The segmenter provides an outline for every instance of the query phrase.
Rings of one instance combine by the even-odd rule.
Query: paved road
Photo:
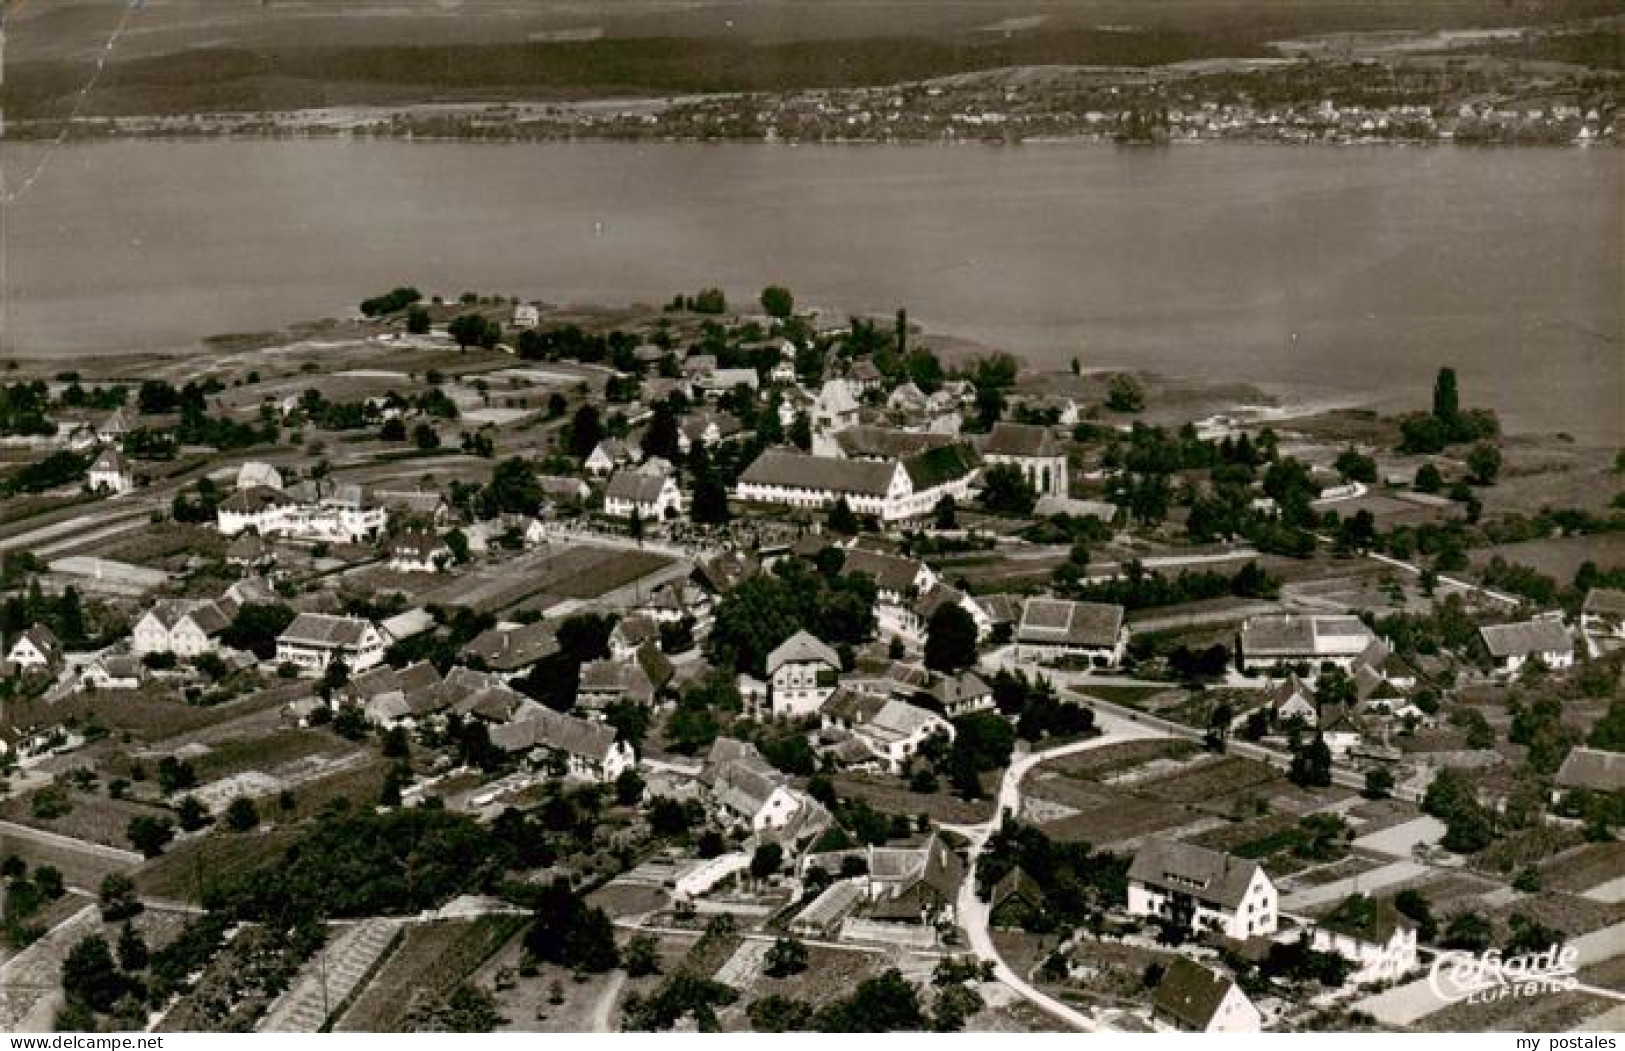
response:
[[[1006,771],[998,793],[995,817],[983,824],[967,826],[943,825],[969,838],[969,861],[956,905],[958,924],[965,930],[969,946],[978,959],[992,963],[997,980],[1051,1016],[1081,1031],[1094,1031],[1098,1026],[1093,1018],[1035,988],[1003,961],[992,938],[990,927],[990,906],[976,895],[975,867],[990,837],[1007,813],[1014,815],[1021,813],[1021,785],[1024,777],[1042,762],[1126,741],[1165,736],[1161,731],[1104,713],[1096,713],[1101,736],[1047,750],[1016,756]]]

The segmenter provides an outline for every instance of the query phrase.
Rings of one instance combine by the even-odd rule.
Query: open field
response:
[[[1527,566],[1554,578],[1560,586],[1568,584],[1582,563],[1589,561],[1602,568],[1625,566],[1625,535],[1616,533],[1555,539],[1551,538],[1476,549],[1471,552],[1470,561],[1475,568],[1481,568],[1497,555],[1509,563]]]
[[[884,813],[908,815],[929,814],[935,823],[972,824],[986,821],[992,816],[993,801],[989,799],[966,801],[945,789],[932,793],[911,792],[894,778],[881,778],[868,775],[855,774],[839,776],[834,782],[837,793],[843,798],[863,799]]]
[[[163,855],[150,861],[133,875],[142,894],[166,900],[196,903],[200,890],[205,893],[213,884],[229,882],[266,864],[298,839],[298,832],[281,829],[247,834],[214,833],[172,845]]]
[[[47,819],[35,816],[32,809],[33,792],[0,802],[0,818],[72,838],[126,850],[132,848],[125,834],[129,821],[138,816],[168,816],[167,810],[127,800],[115,800],[101,793],[67,789],[66,794],[72,806],[71,812],[58,817]]]
[[[333,1027],[335,1031],[367,1032],[402,1031],[413,1010],[450,992],[525,925],[522,916],[492,916],[471,920],[446,920],[406,926],[399,944]]]

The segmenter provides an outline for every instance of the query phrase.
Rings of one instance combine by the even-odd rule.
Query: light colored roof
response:
[[[1117,644],[1123,619],[1123,607],[1109,604],[1072,602],[1065,600],[1034,597],[1027,600],[1023,607],[1022,618],[1016,632],[1017,642],[1040,645],[1069,645],[1095,647],[1112,647]]]
[[[507,671],[533,664],[558,652],[559,647],[554,626],[543,621],[531,624],[500,626],[488,629],[466,645],[464,652],[483,661],[487,666],[500,671]]]
[[[826,665],[837,671],[841,670],[841,661],[835,651],[807,631],[801,630],[770,652],[767,659],[767,671],[770,676],[780,667],[788,663],[818,662]]]
[[[301,613],[279,637],[279,641],[302,645],[332,649],[358,646],[370,623],[359,618],[309,613]]]
[[[1257,862],[1192,844],[1160,837],[1153,837],[1145,841],[1135,855],[1128,872],[1130,880],[1187,894],[1201,901],[1233,910],[1240,904],[1255,874],[1260,868]]]
[[[1586,614],[1615,618],[1625,618],[1625,590],[1602,588],[1593,588],[1587,593],[1582,610]]]
[[[251,488],[256,486],[280,489],[282,485],[282,478],[277,468],[270,464],[257,461],[249,461],[241,465],[236,480],[236,488],[241,489]]]
[[[1269,615],[1247,619],[1241,628],[1241,646],[1246,657],[1298,657],[1355,656],[1364,651],[1376,636],[1356,617],[1345,615]]]
[[[924,709],[896,700],[888,700],[875,714],[866,728],[888,738],[906,738],[941,722],[940,717]]]
[[[1054,457],[1063,454],[1048,427],[1001,422],[995,424],[986,441],[983,451],[985,455],[1036,458]]]
[[[127,465],[122,455],[116,448],[108,447],[102,451],[89,470],[93,472],[109,472],[122,474],[127,472]]]
[[[623,470],[615,474],[608,482],[605,492],[606,499],[622,500],[642,505],[655,503],[660,497],[668,481],[665,476]]]
[[[958,440],[953,436],[928,432],[908,431],[872,426],[855,426],[839,432],[835,436],[835,442],[847,457],[863,459],[896,459],[913,455],[930,449],[953,444]]]
[[[873,578],[878,588],[885,591],[902,592],[914,585],[923,567],[922,563],[915,560],[858,547],[845,549],[842,571],[843,575],[863,573]]]
[[[1577,747],[1570,751],[1556,776],[1557,783],[1564,788],[1581,788],[1609,792],[1625,790],[1625,753],[1612,752],[1588,747]]]
[[[1572,639],[1562,622],[1554,618],[1538,618],[1526,622],[1482,627],[1480,632],[1491,655],[1496,658],[1568,651],[1572,649]]]

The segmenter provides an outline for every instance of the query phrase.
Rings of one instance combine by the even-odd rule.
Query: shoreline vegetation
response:
[[[74,137],[359,136],[425,139],[840,142],[1031,141],[1093,139],[1135,144],[1219,139],[1300,142],[1462,142],[1548,145],[1615,142],[1625,63],[1625,4],[1600,0],[1526,14],[1532,24],[1510,25],[1493,11],[1406,26],[1341,13],[1272,10],[1163,16],[1171,24],[1088,22],[1057,15],[979,26],[936,24],[911,10],[862,31],[810,25],[802,36],[748,23],[719,35],[697,15],[691,24],[599,26],[573,37],[524,25],[524,13],[452,24],[405,17],[384,27],[338,11],[319,37],[305,39],[314,24],[282,12],[211,28],[206,45],[182,25],[145,22],[141,41],[102,48],[97,26],[58,39],[28,17],[8,19],[7,79],[0,89],[4,139],[18,141]],[[112,56],[104,68],[91,65],[91,46]]]

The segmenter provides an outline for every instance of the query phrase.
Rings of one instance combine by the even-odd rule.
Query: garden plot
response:
[[[1141,783],[1137,787],[1139,792],[1173,803],[1211,803],[1253,787],[1275,781],[1278,775],[1265,764],[1233,756],[1201,759],[1170,775]]]
[[[0,818],[76,840],[127,851],[131,846],[125,833],[131,820],[139,816],[163,817],[169,815],[167,810],[127,800],[113,799],[103,794],[66,789],[44,789],[17,797],[0,804]],[[35,810],[36,799],[40,791],[49,791],[56,799],[58,791],[72,809],[53,818],[41,816],[45,811]]]
[[[404,1031],[414,1011],[447,995],[512,938],[525,922],[516,916],[487,916],[469,920],[442,920],[406,926],[399,943],[333,1026],[334,1031],[361,1032]]]
[[[51,1030],[55,1005],[59,998],[61,966],[69,951],[81,939],[101,929],[99,907],[90,904],[55,928],[24,951],[0,966],[0,1032],[42,1032]]]
[[[394,944],[401,931],[401,921],[392,919],[370,919],[354,924],[336,935],[305,964],[288,989],[267,1011],[256,1030],[260,1032],[318,1032],[324,1027],[332,1010],[345,1002]]]
[[[1444,824],[1434,817],[1423,815],[1401,824],[1361,836],[1352,843],[1355,848],[1395,858],[1409,858],[1417,846],[1437,844],[1446,832]]]
[[[1595,897],[1590,891],[1616,882],[1625,871],[1625,842],[1614,841],[1606,843],[1587,844],[1549,859],[1542,867],[1542,881],[1553,889],[1585,894],[1589,897]]]
[[[1108,780],[1113,775],[1130,772],[1145,765],[1168,759],[1179,759],[1192,753],[1196,747],[1188,742],[1165,739],[1137,739],[1112,744],[1047,761],[1045,767],[1069,777],[1084,780]]]
[[[1520,913],[1540,923],[1558,930],[1571,937],[1601,930],[1625,920],[1625,905],[1605,903],[1563,892],[1542,891],[1491,911],[1487,916],[1502,929],[1506,928],[1513,914]],[[1623,943],[1615,940],[1616,947]]]
[[[763,940],[750,940],[743,943],[715,974],[715,980],[737,989],[746,987],[763,973],[766,957],[773,943]]]

